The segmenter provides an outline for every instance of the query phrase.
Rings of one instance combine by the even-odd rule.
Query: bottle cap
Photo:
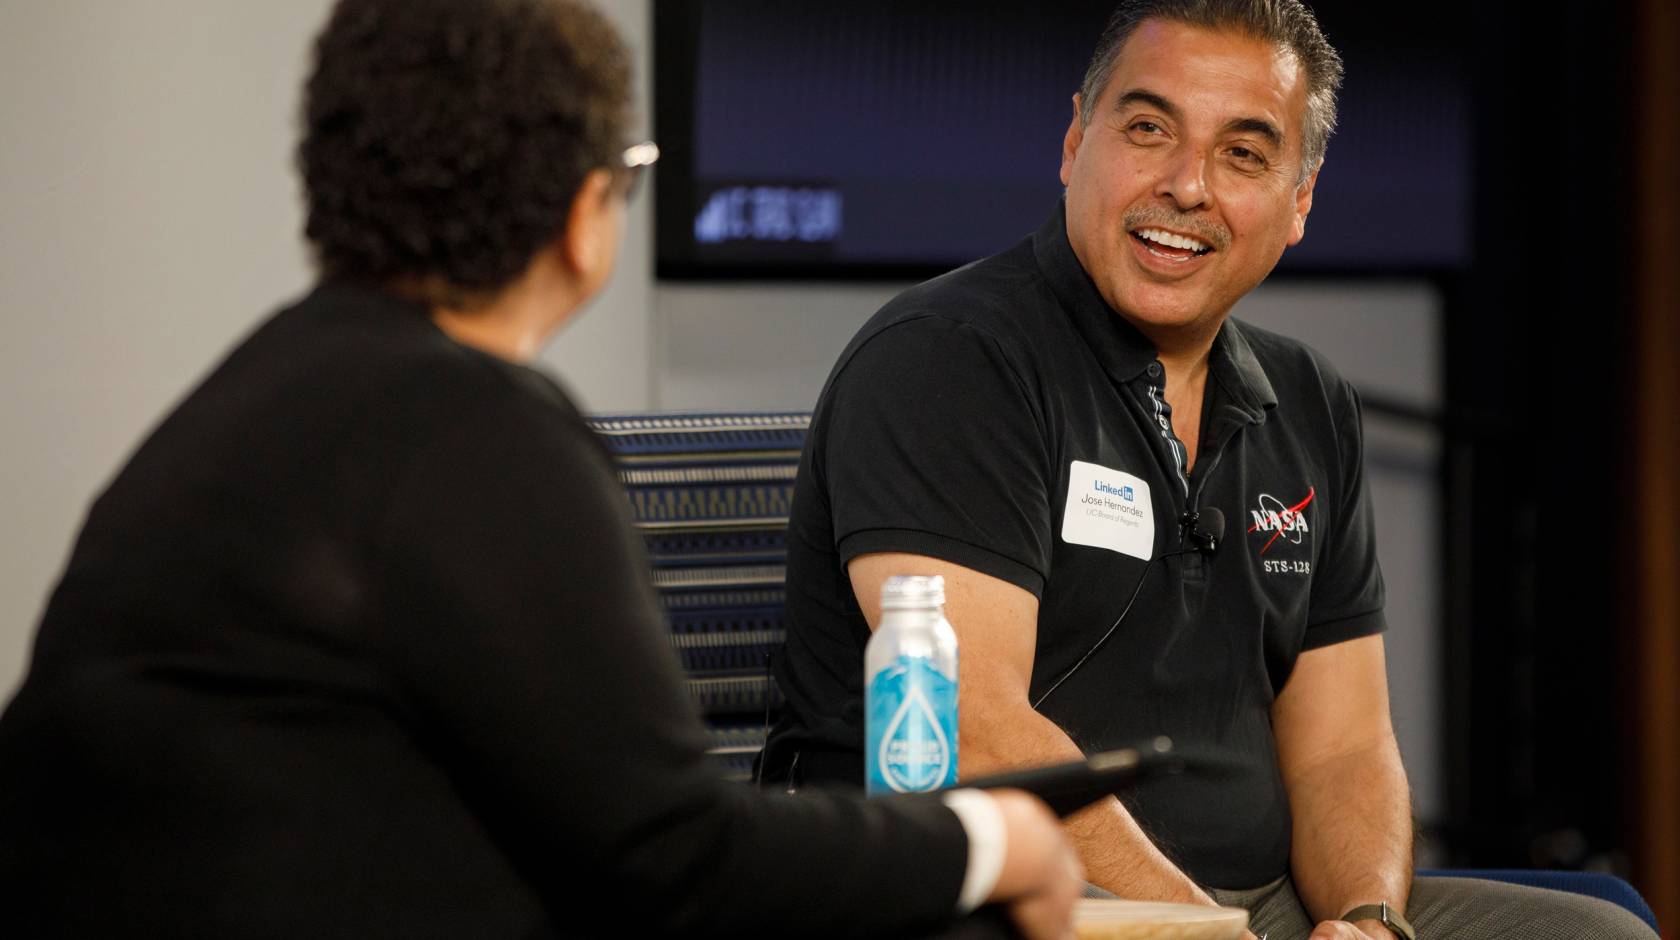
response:
[[[883,610],[898,609],[918,609],[932,607],[942,607],[945,602],[943,576],[890,576],[884,583],[882,589],[882,606]]]

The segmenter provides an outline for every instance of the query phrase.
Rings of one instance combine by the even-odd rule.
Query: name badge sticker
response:
[[[1106,549],[1146,561],[1152,557],[1155,531],[1149,484],[1135,475],[1096,464],[1076,460],[1070,464],[1070,478],[1061,534],[1066,543]]]

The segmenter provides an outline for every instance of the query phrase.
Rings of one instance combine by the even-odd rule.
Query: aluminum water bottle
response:
[[[893,576],[882,587],[882,619],[865,648],[865,773],[867,794],[929,791],[956,783],[958,764],[958,655],[956,635],[943,613],[944,585],[940,576]]]

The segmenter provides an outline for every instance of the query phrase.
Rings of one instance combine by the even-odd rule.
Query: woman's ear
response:
[[[591,293],[606,280],[616,256],[617,243],[622,227],[622,210],[611,173],[603,168],[588,172],[574,196],[560,240],[562,263],[569,273]]]

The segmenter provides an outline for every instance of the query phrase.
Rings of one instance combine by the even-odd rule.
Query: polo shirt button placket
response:
[[[1160,438],[1165,443],[1168,459],[1168,474],[1176,481],[1177,509],[1180,514],[1186,509],[1189,497],[1189,479],[1184,455],[1169,418],[1170,410],[1165,403],[1165,391],[1164,368],[1158,359],[1146,366],[1145,372],[1149,378],[1146,383],[1148,404]]]

